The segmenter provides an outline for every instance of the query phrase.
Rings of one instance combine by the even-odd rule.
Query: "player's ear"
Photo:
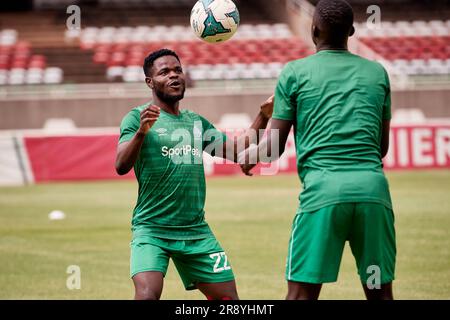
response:
[[[319,39],[320,35],[320,30],[316,27],[318,26],[313,25],[312,28],[312,34],[313,40],[315,44],[317,43],[317,39]]]
[[[153,89],[154,87],[153,82],[151,77],[146,76],[145,81],[147,85],[150,89]]]
[[[355,34],[355,30],[354,26],[352,26],[349,33],[349,37],[351,37]]]

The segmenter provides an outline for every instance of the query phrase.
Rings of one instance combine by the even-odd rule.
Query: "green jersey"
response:
[[[134,170],[139,186],[137,203],[134,209],[132,221],[132,229],[134,237],[145,235],[150,235],[161,238],[178,240],[199,239],[211,236],[211,231],[204,218],[204,208],[206,192],[205,177],[202,156],[204,150],[213,155],[216,147],[220,149],[226,136],[217,130],[207,120],[195,113],[187,110],[181,110],[178,116],[167,113],[161,110],[160,116],[146,135],[137,160],[134,166]],[[130,111],[124,118],[121,124],[120,137],[119,143],[131,140],[140,126],[140,112],[148,105],[143,105]]]
[[[382,169],[381,148],[382,120],[391,118],[390,84],[387,73],[381,65],[345,51],[333,50],[324,50],[308,57],[288,63],[280,75],[276,90],[273,119],[293,120],[298,172],[303,185],[303,190],[299,196],[300,204],[299,212],[311,212],[326,206],[343,202],[377,202],[391,208],[391,202],[388,185]]]

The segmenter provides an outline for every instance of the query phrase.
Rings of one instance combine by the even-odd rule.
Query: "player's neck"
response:
[[[161,100],[156,97],[153,104],[161,108],[164,112],[178,116],[179,114],[179,101],[176,102],[172,104],[165,102]]]
[[[336,44],[332,44],[325,42],[319,42],[316,47],[316,50],[317,52],[325,50],[340,50],[347,51],[348,49],[347,43]]]

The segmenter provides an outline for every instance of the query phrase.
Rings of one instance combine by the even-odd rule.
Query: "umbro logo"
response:
[[[169,131],[165,128],[160,128],[155,130],[158,134],[160,136],[167,135],[167,131]]]

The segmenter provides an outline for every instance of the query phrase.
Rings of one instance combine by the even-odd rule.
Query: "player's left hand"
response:
[[[253,176],[253,173],[249,171],[251,171],[256,165],[257,164],[240,164],[241,169],[243,173],[247,176]]]
[[[255,166],[256,166],[258,157],[258,146],[254,144],[252,144],[248,148],[238,155],[238,162],[240,165],[241,169],[244,174],[248,176],[252,176],[254,174],[250,172]]]
[[[261,106],[260,111],[261,109],[261,112],[266,119],[270,119],[272,116],[274,104],[274,95],[273,95],[267,99]]]

